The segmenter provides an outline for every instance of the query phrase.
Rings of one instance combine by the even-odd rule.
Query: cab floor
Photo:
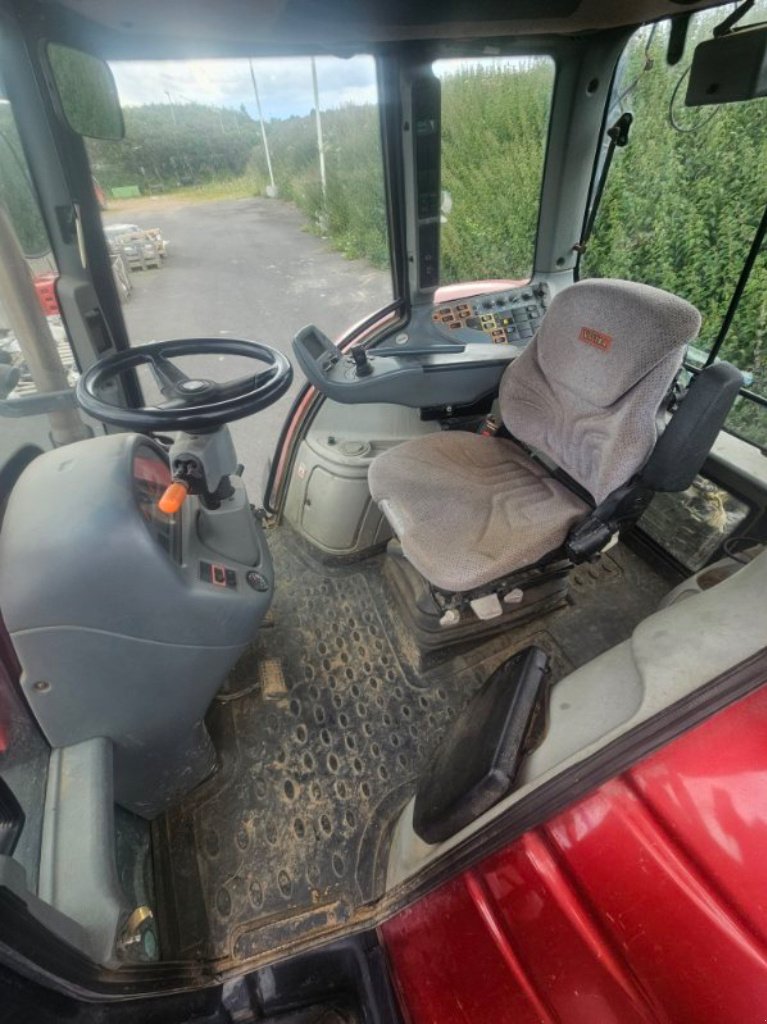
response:
[[[221,758],[218,772],[152,826],[158,913],[164,957],[234,962],[262,956],[279,947],[283,951],[313,935],[330,935],[346,929],[381,892],[389,828],[415,788],[416,780],[448,725],[491,672],[514,651],[535,642],[549,653],[555,680],[626,637],[640,620],[653,611],[672,583],[620,544],[596,566],[582,566],[574,574],[567,606],[466,650],[459,650],[426,671],[419,671],[417,655],[381,572],[383,555],[342,567],[319,563],[286,526],[268,532],[277,582],[272,614],[209,712],[208,724]]]

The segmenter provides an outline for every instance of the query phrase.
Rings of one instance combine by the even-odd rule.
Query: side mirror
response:
[[[717,105],[732,102],[749,100],[767,96],[767,25],[757,26],[735,30],[703,42],[696,47],[693,58],[685,102],[687,106]]]
[[[48,43],[47,55],[62,115],[69,127],[79,135],[94,139],[119,140],[124,137],[124,123],[116,86],[112,73],[106,62],[90,54],[55,43]]]

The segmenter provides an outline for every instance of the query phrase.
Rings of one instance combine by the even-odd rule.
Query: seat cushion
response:
[[[411,440],[387,451],[374,460],[369,473],[370,490],[400,539],[405,556],[427,580],[441,589],[460,592],[474,589],[534,563],[563,543],[571,527],[587,513],[589,506],[552,477],[511,441],[457,431],[446,431]]]

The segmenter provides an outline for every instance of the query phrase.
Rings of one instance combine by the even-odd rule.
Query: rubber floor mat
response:
[[[489,675],[512,652],[534,642],[549,652],[555,680],[582,660],[559,644],[554,626],[575,610],[586,612],[595,600],[620,607],[619,591],[635,587],[639,561],[629,554],[630,574],[617,558],[604,559],[596,580],[586,575],[576,587],[575,606],[456,654],[423,674],[416,671],[417,658],[382,578],[380,557],[342,568],[317,563],[284,526],[269,533],[277,583],[272,615],[209,713],[208,724],[221,758],[220,771],[156,823],[154,834],[164,956],[240,961],[292,943],[310,933],[331,933],[348,924],[380,891],[388,831],[415,788],[416,779],[451,721]],[[620,620],[624,636],[653,608],[668,585],[644,581],[642,604]],[[600,638],[603,647],[624,637]]]

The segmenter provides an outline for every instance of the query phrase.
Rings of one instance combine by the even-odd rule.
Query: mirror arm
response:
[[[730,32],[735,25],[754,7],[755,0],[744,0],[744,3],[733,11],[725,20],[713,29],[713,37],[719,37],[725,35]]]

